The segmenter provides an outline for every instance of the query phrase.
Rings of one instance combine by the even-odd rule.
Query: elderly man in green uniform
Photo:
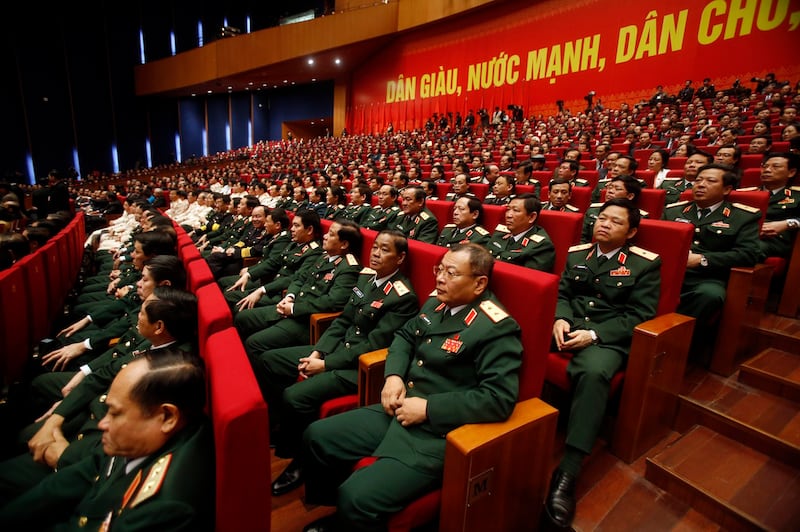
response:
[[[250,296],[238,302],[234,323],[251,358],[271,349],[307,344],[310,332],[310,315],[314,313],[339,311],[343,309],[356,282],[361,268],[358,259],[362,242],[362,237],[358,225],[348,219],[332,223],[323,240],[323,252],[315,262],[292,278],[284,296],[275,305],[252,308]]]
[[[678,312],[696,318],[693,352],[702,356],[702,352],[715,337],[716,319],[724,303],[730,269],[734,267],[750,267],[756,265],[760,252],[758,241],[761,212],[752,206],[727,202],[727,196],[738,181],[738,176],[730,167],[713,163],[701,167],[692,185],[693,201],[684,201],[667,206],[662,219],[695,225],[695,235],[687,261],[687,269],[684,280]]]
[[[184,290],[160,285],[149,296],[140,310],[137,328],[146,342],[142,342],[139,349],[126,354],[110,353],[103,356],[104,364],[92,367],[91,373],[78,372],[68,384],[69,392],[36,422],[22,431],[23,436],[33,433],[27,443],[30,452],[5,461],[0,468],[0,497],[18,493],[31,486],[57,469],[76,463],[92,452],[102,437],[97,423],[106,413],[106,394],[112,380],[123,367],[145,352],[156,353],[166,348],[195,352],[194,342],[197,326],[197,298]]]
[[[375,194],[378,199],[378,204],[375,206],[364,216],[360,225],[365,228],[379,231],[388,228],[393,227],[396,219],[400,212],[400,208],[397,204],[398,190],[391,185],[383,184]]]
[[[354,410],[314,422],[304,433],[301,458],[306,478],[306,502],[338,506],[337,516],[310,524],[305,530],[317,531],[334,529],[353,531],[380,529],[387,517],[418,497],[440,486],[442,481],[446,432],[464,424],[503,421],[510,415],[517,400],[522,349],[519,326],[488,289],[493,259],[486,249],[472,243],[456,245],[447,252],[436,270],[436,296],[429,299],[418,314],[399,329],[390,346],[385,368],[385,382],[381,395],[381,403]],[[351,467],[358,459],[370,455],[379,457],[375,463],[350,476]]]
[[[536,223],[542,205],[533,193],[525,193],[514,198],[508,205],[505,217],[506,224],[497,226],[487,246],[490,253],[499,260],[551,273],[555,262],[555,248],[547,232]]]
[[[283,292],[291,282],[293,276],[313,264],[322,252],[318,241],[321,237],[321,223],[317,213],[308,209],[302,209],[293,216],[290,227],[291,241],[280,253],[271,251],[268,257],[251,267],[243,268],[235,282],[226,287],[227,283],[231,282],[232,277],[220,279],[221,287],[225,289],[224,295],[233,311],[243,299],[248,299],[247,307],[271,305],[280,300]]]
[[[778,257],[789,258],[800,223],[800,186],[791,186],[795,181],[800,160],[797,154],[789,152],[774,152],[766,155],[762,164],[761,183],[760,189],[770,191],[770,196],[766,216],[766,221],[762,224],[759,243],[762,258],[771,257]]]
[[[686,190],[690,190],[700,168],[705,165],[712,163],[714,158],[711,154],[703,151],[697,151],[689,156],[684,164],[684,174],[683,178],[672,178],[668,177],[664,179],[658,188],[666,190],[665,205],[670,205],[678,201],[682,192]]]
[[[131,530],[136,529],[210,531],[214,526],[214,457],[213,434],[204,411],[206,404],[206,380],[202,362],[196,355],[170,350],[157,356],[149,353],[128,364],[114,379],[106,399],[108,411],[99,423],[103,446],[73,465],[63,468],[0,509],[0,527],[6,530],[41,529]]]
[[[395,332],[418,312],[418,299],[409,281],[399,270],[407,255],[408,245],[407,238],[398,231],[384,230],[375,239],[370,256],[369,267],[364,268],[341,315],[337,317],[315,345],[293,347],[265,352],[254,361],[254,370],[270,409],[270,417],[277,456],[294,459],[299,449],[304,429],[318,417],[320,406],[327,400],[357,392],[358,370],[358,358],[360,354],[389,346]],[[273,495],[281,496],[302,484],[302,469],[296,459],[290,464],[272,484]]]
[[[372,208],[371,201],[372,197],[372,193],[367,184],[356,184],[350,191],[350,201],[345,210],[345,217],[361,225],[363,221]]]
[[[632,339],[632,331],[638,324],[654,317],[659,298],[661,261],[657,254],[629,244],[638,231],[640,215],[634,204],[624,197],[606,201],[601,209],[593,228],[594,243],[579,244],[570,248],[566,267],[561,277],[553,333],[554,345],[557,350],[574,353],[567,367],[573,390],[567,430],[565,453],[552,477],[546,505],[547,516],[558,526],[567,527],[572,523],[575,507],[575,485],[584,457],[590,454],[602,424],[612,377],[624,364]]]
[[[476,198],[461,197],[454,203],[453,212],[453,223],[445,225],[436,243],[440,246],[449,248],[458,243],[473,242],[485,247],[490,238],[490,232],[483,227],[483,204]]]
[[[412,185],[404,188],[402,194],[402,213],[397,216],[393,228],[398,230],[410,239],[435,244],[439,234],[438,221],[434,214],[425,206],[426,191],[418,186]]]

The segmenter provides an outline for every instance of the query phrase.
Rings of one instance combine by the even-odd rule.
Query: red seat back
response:
[[[0,273],[0,385],[8,385],[21,378],[26,361],[31,352],[32,340],[29,324],[29,296],[26,286],[23,268],[18,263],[10,268]]]
[[[15,266],[22,269],[29,303],[28,308],[28,313],[26,317],[31,340],[34,344],[50,335],[51,313],[51,305],[56,306],[49,295],[49,288],[50,284],[46,273],[47,269],[46,258],[41,248],[36,252],[29,255],[17,262]]]
[[[230,308],[219,287],[216,283],[209,283],[197,289],[196,294],[198,301],[198,344],[201,350],[200,354],[205,358],[207,354],[203,351],[207,341],[210,336],[220,331],[233,325],[233,318]]]
[[[581,233],[583,222],[583,215],[579,213],[555,211],[541,211],[537,221],[548,234],[555,247],[556,255],[553,272],[559,276],[565,267],[569,248],[574,245],[580,242]]]
[[[445,201],[442,199],[438,200],[426,200],[426,206],[434,215],[437,219],[439,231],[441,232],[444,226],[449,223],[452,223],[452,214],[455,202],[451,201]]]
[[[186,271],[188,290],[193,293],[196,294],[199,288],[207,284],[214,282],[214,277],[207,262],[204,260],[194,260],[185,265]]]

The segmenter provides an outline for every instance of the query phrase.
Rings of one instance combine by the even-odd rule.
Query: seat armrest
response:
[[[243,267],[249,267],[253,266],[259,262],[261,258],[262,257],[249,257],[241,259],[243,260]]]
[[[678,396],[685,372],[688,355],[696,319],[677,313],[668,313],[642,323],[635,328],[627,364],[619,408],[612,439],[612,452],[627,463],[634,461],[671,431],[678,402]]]
[[[752,344],[755,337],[752,333],[753,329],[757,328],[765,307],[772,275],[772,267],[764,264],[758,264],[754,267],[732,267],[726,290],[726,296],[720,318],[719,329],[712,356],[710,367],[711,371],[723,376],[730,376],[737,368],[737,358],[742,354],[751,352]]]
[[[495,423],[466,424],[447,434],[443,483],[441,500],[440,531],[526,530],[537,523],[548,488],[551,471],[557,424],[558,411],[540,399],[533,398],[518,403],[507,421]]]
[[[310,317],[310,344],[315,345],[319,340],[322,335],[327,329],[336,317],[340,315],[341,311],[336,312],[322,313],[313,313]]]
[[[358,384],[359,402],[359,406],[365,406],[380,402],[380,396],[384,381],[385,360],[388,353],[388,348],[383,348],[362,354],[359,358],[359,379]]]

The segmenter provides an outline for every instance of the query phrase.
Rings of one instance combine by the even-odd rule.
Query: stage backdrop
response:
[[[744,87],[755,88],[750,79],[773,71],[780,80],[800,81],[800,61],[796,52],[800,43],[800,0],[673,0],[666,2],[631,0],[550,0],[542,2],[505,2],[457,20],[405,34],[354,73],[348,109],[348,129],[353,132],[382,132],[391,121],[396,129],[420,127],[434,113],[460,112],[464,117],[467,110],[522,105],[526,116],[557,112],[556,100],[561,100],[574,112],[586,109],[585,96],[593,90],[606,108],[650,99],[658,84],[674,95],[686,79],[692,79],[696,89],[709,76],[718,90],[728,89],[739,78]]]

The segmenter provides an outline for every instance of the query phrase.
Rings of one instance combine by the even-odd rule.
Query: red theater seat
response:
[[[29,325],[30,316],[29,311],[30,302],[23,269],[25,266],[18,263],[12,267],[0,273],[0,386],[9,385],[21,378],[27,360],[30,355],[33,342]]]
[[[210,283],[198,288],[195,294],[198,300],[198,344],[201,350],[201,354],[204,358],[207,354],[202,351],[209,337],[218,332],[233,325],[233,319],[230,308],[219,287],[216,283]]]

